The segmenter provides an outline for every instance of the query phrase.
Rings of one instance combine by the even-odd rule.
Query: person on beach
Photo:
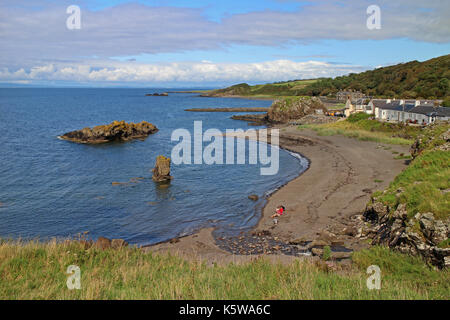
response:
[[[284,206],[279,206],[278,208],[277,206],[276,213],[270,217],[274,218],[277,217],[281,217],[284,214],[285,208]]]

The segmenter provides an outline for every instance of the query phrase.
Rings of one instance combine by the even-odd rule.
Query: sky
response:
[[[243,82],[251,84],[322,77],[333,77],[415,60],[422,61],[450,53],[450,0],[354,0],[338,1],[256,0],[198,1],[176,0],[144,0],[140,1],[106,0],[2,0],[0,4],[0,86],[29,85],[39,86],[146,87],[172,87],[195,88],[220,87]],[[367,10],[372,4],[379,8],[379,19],[374,20],[373,10]],[[79,16],[74,15],[75,11],[67,9],[74,5],[79,8]],[[369,28],[372,24],[379,21],[379,28]],[[79,28],[73,27],[79,20]]]

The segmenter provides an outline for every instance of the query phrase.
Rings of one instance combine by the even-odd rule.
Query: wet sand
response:
[[[296,126],[280,127],[280,147],[301,154],[311,162],[309,168],[301,175],[270,196],[262,214],[261,220],[254,230],[254,234],[270,234],[270,239],[286,243],[310,242],[322,238],[325,230],[336,235],[334,242],[351,249],[358,250],[367,246],[367,242],[353,235],[346,235],[343,228],[354,226],[374,191],[386,188],[389,184],[407,165],[404,160],[395,160],[392,151],[408,154],[408,146],[385,145],[374,142],[365,142],[342,136],[331,136],[323,137],[310,130],[298,130]],[[212,234],[213,229],[203,229],[196,234],[143,249],[154,252],[168,252],[190,259],[222,264],[247,262],[263,256],[271,260],[283,263],[289,263],[295,260],[309,258],[302,255],[287,255],[281,251],[271,250],[258,254],[249,255],[222,249]],[[279,218],[276,225],[271,217],[278,205],[286,206],[286,214]]]

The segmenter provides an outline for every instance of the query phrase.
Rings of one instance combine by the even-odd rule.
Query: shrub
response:
[[[370,118],[371,116],[371,115],[364,113],[356,113],[351,115],[347,118],[347,120],[348,122],[353,123],[363,120],[366,120]]]

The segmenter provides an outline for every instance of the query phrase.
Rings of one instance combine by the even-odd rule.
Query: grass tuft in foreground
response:
[[[439,271],[431,269],[419,259],[392,252],[388,248],[377,247],[354,254],[354,264],[346,268],[342,267],[335,271],[330,271],[323,262],[299,261],[289,266],[272,264],[262,259],[242,265],[208,266],[202,263],[188,262],[174,256],[150,254],[136,248],[129,248],[101,251],[93,248],[86,250],[77,242],[47,243],[29,242],[23,243],[4,241],[0,245],[0,299],[450,299],[449,276],[448,271]],[[382,273],[382,289],[371,291],[367,289],[366,282],[368,276],[365,271],[368,265],[380,265]],[[78,265],[81,270],[81,290],[68,290],[66,286],[67,277],[66,270],[69,265]]]

